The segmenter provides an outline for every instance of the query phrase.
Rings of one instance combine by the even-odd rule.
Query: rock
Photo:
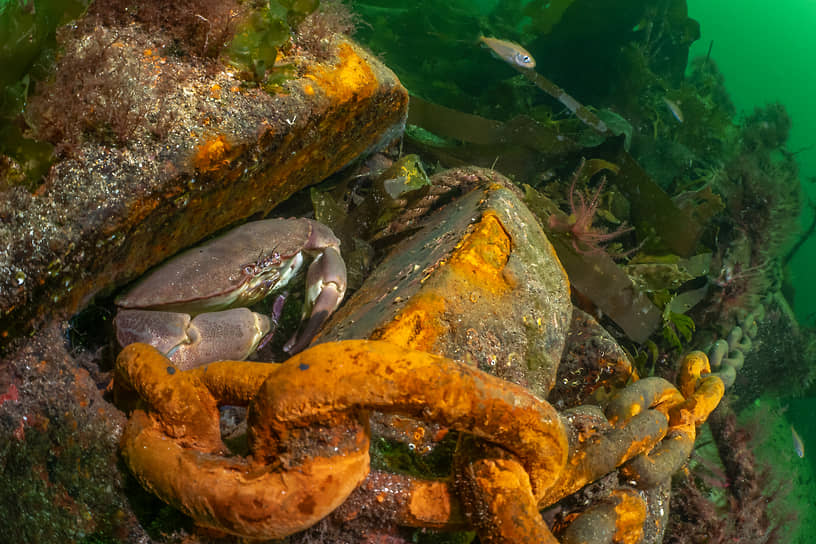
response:
[[[117,62],[142,64],[132,79],[122,78],[133,101],[156,100],[156,88],[165,89],[160,105],[133,103],[133,107],[149,116],[171,111],[173,121],[162,138],[139,129],[121,147],[95,140],[83,142],[81,149],[53,165],[43,184],[32,194],[19,185],[0,192],[0,334],[4,339],[23,335],[50,316],[72,314],[98,294],[112,291],[176,252],[229,225],[269,211],[298,190],[318,182],[356,158],[399,136],[404,125],[408,96],[395,75],[370,54],[348,40],[337,38],[334,58],[329,64],[298,57],[287,59],[303,76],[285,82],[277,95],[244,86],[227,68],[190,62],[188,57],[156,54],[168,44],[135,24],[115,28],[95,26],[89,36],[73,37],[64,47],[70,49],[84,39],[111,38],[122,53]]]
[[[385,339],[400,345],[470,362],[485,371],[526,387],[541,398],[545,398],[553,386],[572,313],[567,277],[537,221],[521,201],[510,182],[497,173],[483,169],[454,169],[438,174],[431,179],[439,184],[439,176],[480,176],[487,181],[481,187],[466,194],[434,213],[421,231],[399,244],[371,274],[360,289],[335,313],[317,342],[357,338]]]
[[[559,410],[577,407],[585,404],[602,405],[610,395],[624,388],[627,383],[637,376],[625,352],[608,332],[590,315],[574,307],[570,328],[566,338],[566,343],[563,355],[558,368],[556,383],[547,400]]]
[[[126,417],[102,398],[98,382],[110,377],[99,373],[94,364],[82,365],[91,357],[70,355],[63,345],[63,325],[52,322],[28,341],[25,346],[0,361],[0,457],[0,475],[4,483],[0,488],[0,516],[3,520],[3,540],[7,542],[76,542],[95,534],[102,539],[113,538],[125,542],[150,542],[139,525],[124,493],[125,480],[119,470],[118,444]]]

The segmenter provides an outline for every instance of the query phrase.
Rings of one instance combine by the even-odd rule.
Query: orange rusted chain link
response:
[[[124,349],[117,360],[117,379],[136,390],[148,405],[149,411],[136,410],[130,417],[122,439],[123,455],[131,470],[144,487],[201,524],[249,538],[280,538],[309,527],[336,509],[363,479],[369,470],[368,437],[365,424],[351,419],[333,429],[325,440],[338,443],[338,454],[298,459],[285,468],[238,456],[227,457],[228,451],[220,439],[218,413],[214,396],[195,375],[176,370],[162,354],[147,344],[133,344]]]
[[[678,381],[687,398],[665,380],[650,378],[631,384],[610,402],[605,412],[616,427],[571,430],[570,416],[562,419],[550,405],[517,386],[458,362],[384,342],[351,340],[314,346],[280,365],[224,361],[182,373],[152,347],[135,343],[124,350],[117,361],[117,385],[137,392],[147,409],[134,411],[122,439],[124,457],[138,479],[149,490],[204,525],[249,538],[281,538],[309,527],[336,509],[359,485],[357,505],[391,505],[388,518],[402,525],[443,528],[475,525],[483,542],[556,542],[537,510],[559,500],[624,463],[621,473],[645,488],[665,480],[686,459],[697,430],[723,394],[722,381],[710,375],[705,355],[694,353],[684,359]],[[465,431],[457,455],[458,489],[447,482],[369,472],[367,411],[372,410],[402,414]],[[230,456],[220,437],[218,404],[249,405],[250,457]],[[641,504],[620,490],[615,513],[615,542],[636,541],[642,530]]]
[[[624,544],[637,544],[641,540],[643,533],[643,524],[646,518],[646,505],[635,491],[623,489],[613,490],[609,498],[590,507],[575,518],[560,537],[561,544],[611,544],[612,542]]]
[[[708,366],[696,364],[692,354],[682,363],[680,383],[690,383],[698,389],[688,399],[684,399],[673,385],[663,379],[652,379],[631,385],[619,395],[610,412],[626,415],[617,417],[618,428],[582,433],[571,443],[568,463],[557,482],[535,507],[531,507],[531,494],[518,474],[522,469],[519,463],[501,456],[491,459],[481,457],[471,447],[457,452],[463,459],[466,467],[457,492],[464,501],[469,520],[479,531],[480,539],[486,542],[553,542],[552,537],[537,510],[555,502],[615,469],[629,459],[644,459],[659,467],[653,472],[664,476],[687,457],[682,450],[670,464],[654,462],[663,457],[655,451],[649,456],[641,455],[657,448],[665,447],[674,455],[671,441],[662,440],[668,430],[668,418],[691,412],[696,423],[702,422],[710,411],[700,411],[699,407],[714,407],[719,399],[717,391],[718,378],[702,377]],[[606,507],[609,515],[609,531],[579,532],[580,524],[574,531],[585,536],[575,541],[597,544],[614,541],[634,544],[642,538],[646,508],[641,498],[632,490],[621,489],[613,492],[615,507]],[[450,488],[441,487],[436,490],[447,498],[445,504],[456,504],[456,498]],[[676,425],[671,433],[678,434],[683,429]],[[459,444],[473,442],[465,437]],[[585,522],[592,524],[591,515]],[[438,518],[435,527],[440,527]]]
[[[647,410],[630,419],[625,425],[618,429],[613,428],[600,432],[595,432],[579,439],[577,443],[571,444],[568,462],[558,481],[547,496],[539,503],[539,507],[543,508],[564,498],[615,469],[631,459],[650,450],[662,440],[667,432],[668,422],[665,416],[655,410]]]
[[[236,364],[231,361],[221,361],[194,368],[185,373],[200,380],[218,401],[220,405],[227,405],[246,406],[255,395],[264,381],[275,374],[280,367],[276,364],[252,362],[241,362],[240,369],[236,369]]]
[[[294,356],[282,364],[274,379],[265,381],[249,411],[252,444],[267,451],[277,450],[291,428],[325,420],[331,413],[363,409],[406,415],[466,432],[500,445],[518,456],[528,473],[536,498],[543,496],[554,483],[567,459],[567,439],[559,415],[549,403],[538,399],[525,389],[462,363],[424,352],[406,349],[384,341],[347,340],[340,342],[320,344]]]
[[[460,439],[457,457],[461,464],[458,491],[470,521],[477,529],[481,542],[557,542],[538,512],[542,508],[554,503],[610,472],[627,460],[649,450],[663,438],[668,424],[666,416],[654,410],[647,410],[633,417],[620,429],[608,428],[572,433],[568,463],[549,493],[536,503],[528,485],[518,475],[523,469],[519,463],[494,447],[465,436]],[[601,411],[596,408],[600,420],[606,421]],[[613,516],[612,529],[614,534],[617,518]],[[591,407],[583,407],[584,412],[595,412]],[[566,417],[565,426],[571,427],[570,417]],[[641,525],[646,513],[644,508],[640,520]]]
[[[651,449],[665,434],[668,425],[666,416],[654,410],[647,410],[631,419],[624,427],[584,433],[570,446],[569,460],[558,481],[533,509],[529,506],[534,498],[517,474],[523,467],[505,453],[492,459],[480,458],[480,451],[473,446],[474,440],[466,436],[461,437],[457,453],[457,463],[465,465],[457,470],[457,487],[438,481],[421,480],[405,475],[371,475],[356,493],[360,496],[356,503],[366,505],[369,519],[386,520],[405,526],[457,529],[462,525],[461,510],[469,512],[467,522],[479,529],[480,539],[486,541],[523,542],[539,540],[519,540],[520,535],[545,535],[550,533],[537,511],[554,503],[610,472],[627,460]],[[484,475],[490,468],[500,481],[492,482]],[[496,461],[492,466],[484,467],[487,460]],[[490,446],[481,441],[477,441],[482,449]],[[477,460],[482,462],[477,471],[473,466]],[[565,426],[572,426],[567,417]],[[499,448],[492,447],[494,455]]]
[[[471,514],[470,520],[477,530],[480,542],[487,544],[500,543],[523,543],[532,542],[544,544],[558,544],[558,542],[542,519],[526,473],[521,464],[511,459],[478,459],[469,463],[465,472],[466,478],[470,484],[468,493],[463,493],[466,498],[467,509]]]
[[[575,517],[571,521],[560,537],[561,544],[610,544],[615,534],[617,517],[614,505],[608,502],[602,502],[592,506]]]
[[[253,364],[244,375],[245,362],[220,362],[189,373],[178,371],[152,347],[135,343],[124,350],[117,361],[117,378],[145,399],[149,412],[135,411],[122,438],[124,457],[143,486],[203,524],[249,538],[279,538],[307,528],[340,505],[368,473],[368,431],[364,421],[369,409],[409,415],[467,432],[503,446],[520,458],[536,501],[554,484],[567,458],[567,439],[557,411],[522,388],[449,359],[374,341],[347,341],[315,346],[276,366],[252,398],[251,390],[265,378],[266,371]],[[249,399],[250,458],[228,457],[218,434],[217,403],[244,403]],[[319,455],[314,455],[314,443],[321,445]]]
[[[724,383],[719,377],[711,375],[701,376],[710,373],[710,367],[707,356],[701,352],[693,352],[685,356],[681,363],[678,377],[679,387],[689,395],[679,403],[671,402],[668,410],[669,424],[669,432],[664,440],[649,453],[638,456],[622,467],[621,473],[642,488],[650,488],[668,479],[688,458],[692,450],[696,436],[696,427],[703,423],[720,402],[725,390]],[[662,396],[674,397],[663,392]]]
[[[608,428],[602,431],[581,432],[571,443],[569,461],[557,483],[537,505],[524,479],[518,476],[523,470],[520,464],[495,448],[467,437],[460,438],[457,455],[464,468],[459,468],[458,491],[464,507],[482,542],[557,542],[539,513],[539,509],[554,503],[610,472],[627,460],[648,451],[661,440],[667,430],[667,417],[655,410],[649,409],[631,418],[621,429]],[[577,528],[571,534],[583,536],[575,541],[598,544],[615,541],[635,543],[639,541],[646,512],[645,504],[633,491],[618,490],[605,511],[608,515],[608,532]],[[589,407],[582,407],[585,412],[593,412]],[[583,540],[590,535],[594,535],[592,539]]]
[[[702,378],[702,374],[710,374],[711,370],[708,358],[705,353],[699,351],[695,351],[686,355],[680,366],[677,378],[677,387],[685,399],[694,394],[699,382]]]
[[[657,410],[664,414],[668,417],[668,412],[670,408],[684,401],[683,397],[674,385],[662,378],[656,377],[648,377],[629,385],[615,396],[608,404],[605,410],[606,415],[610,423],[614,426],[619,426],[626,423],[631,418],[649,408]]]
[[[539,509],[524,468],[515,457],[502,448],[468,435],[461,435],[457,446],[455,470],[458,494],[469,522],[477,531],[480,542],[487,544],[517,542],[533,542],[547,544],[557,544],[557,541],[539,513]]]

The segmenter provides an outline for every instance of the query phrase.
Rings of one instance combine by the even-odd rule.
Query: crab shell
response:
[[[292,354],[306,346],[322,324],[341,302],[346,289],[346,270],[339,251],[340,243],[329,228],[315,221],[302,218],[283,219],[277,218],[247,223],[205,243],[182,253],[155,269],[115,302],[121,309],[116,318],[117,337],[122,345],[151,338],[157,330],[160,336],[147,341],[155,346],[198,344],[201,335],[197,330],[189,329],[190,316],[248,306],[281,289],[297,274],[304,262],[304,256],[315,256],[307,274],[307,293],[303,316],[310,315],[301,333],[296,335],[285,346]],[[205,348],[210,358],[245,358],[269,330],[269,320],[247,311],[224,314],[224,325],[219,325],[221,317],[216,314],[209,320],[209,329],[218,334],[220,329],[228,329],[239,322],[230,320],[240,317],[240,327],[248,327],[250,332],[228,333],[231,337],[247,336],[249,340],[236,341],[239,347],[231,348],[230,339],[216,338],[211,341],[225,345],[223,350],[216,345]],[[177,312],[182,316],[172,318],[176,324],[167,325],[168,314]],[[172,335],[165,337],[163,331],[172,331]],[[165,353],[175,352],[176,348],[169,348]],[[157,311],[154,318],[147,311]]]

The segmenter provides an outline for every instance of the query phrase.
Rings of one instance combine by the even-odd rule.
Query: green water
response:
[[[779,101],[784,104],[793,121],[787,149],[797,153],[803,189],[811,199],[816,198],[816,139],[816,109],[814,105],[816,42],[813,38],[813,26],[816,21],[816,3],[809,0],[780,0],[773,2],[754,0],[731,2],[704,0],[688,0],[689,15],[701,22],[701,38],[692,48],[692,55],[704,55],[713,39],[712,55],[725,77],[729,94],[739,110],[750,111],[756,106],[768,102]],[[792,399],[786,410],[785,419],[794,425],[803,438],[808,453],[803,460],[790,455],[791,441],[790,432],[783,423],[774,442],[763,449],[763,455],[781,465],[788,465],[792,481],[804,479],[802,464],[809,461],[811,474],[816,467],[816,422],[813,417],[816,412],[816,397]],[[794,307],[800,322],[813,325],[816,308],[816,284],[813,280],[816,263],[816,236],[812,236],[802,247],[791,262],[791,276],[795,290]],[[814,211],[805,205],[800,220],[803,230],[812,221]],[[801,504],[812,504],[816,491],[811,487],[809,493],[801,495]],[[802,536],[814,530],[811,519],[803,527]],[[784,361],[779,361],[780,372],[784,372]]]
[[[803,188],[814,199],[816,187],[810,180],[816,176],[816,107],[813,102],[816,85],[816,71],[813,67],[816,56],[816,41],[812,38],[813,26],[816,21],[816,3],[808,0],[781,0],[772,3],[755,0],[734,1],[688,0],[689,15],[701,22],[701,38],[692,47],[691,56],[704,55],[713,39],[712,56],[725,76],[727,89],[738,110],[750,112],[753,107],[778,100],[784,104],[793,121],[787,148],[797,154]],[[812,322],[816,311],[816,283],[812,282],[814,264],[816,260],[816,236],[802,247],[792,262],[792,278],[796,289],[795,310],[801,321]],[[814,215],[806,206],[801,223],[805,227]]]

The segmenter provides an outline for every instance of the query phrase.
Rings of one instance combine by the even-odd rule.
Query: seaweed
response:
[[[693,211],[680,209],[671,198],[630,154],[622,149],[604,156],[606,159],[619,165],[621,169],[616,177],[617,185],[630,202],[632,207],[632,215],[634,223],[639,230],[652,228],[668,249],[681,256],[690,256],[694,251],[707,224],[694,221],[690,215]]]
[[[497,168],[510,177],[519,180],[528,180],[539,174],[547,162],[566,156],[581,149],[572,137],[573,132],[565,122],[540,122],[527,115],[519,115],[506,122],[491,119],[457,110],[433,103],[416,96],[412,96],[406,133],[410,143],[424,154],[433,156],[443,165],[452,167],[468,164]]]
[[[295,32],[297,44],[310,53],[318,60],[327,60],[330,56],[331,37],[336,34],[353,35],[359,19],[342,0],[321,0],[319,8],[307,15],[303,19],[297,26]]]
[[[214,59],[222,52],[224,42],[228,43],[232,36],[235,15],[244,12],[237,0],[178,0],[169,3],[150,0],[138,3],[133,0],[96,0],[89,10],[89,15],[105,26],[114,26],[131,20],[141,24],[148,30],[165,32],[175,43],[177,54],[187,54],[199,57]]]
[[[290,28],[286,21],[286,11],[278,4],[277,9],[259,10],[252,10],[240,21],[238,30],[226,49],[225,54],[228,63],[237,69],[244,78],[257,82],[264,82],[267,78],[267,72],[275,67],[278,52],[281,46],[288,41]],[[270,3],[271,8],[275,3]]]
[[[0,64],[3,68],[0,73],[0,155],[5,155],[0,171],[0,191],[18,183],[33,191],[52,162],[52,147],[44,142],[37,142],[26,135],[27,126],[21,116],[25,109],[33,80],[44,73],[57,48],[56,31],[59,26],[81,15],[88,8],[89,0],[26,1],[14,0],[3,3],[0,9]]]
[[[661,311],[634,285],[632,281],[607,253],[580,254],[573,249],[568,241],[553,235],[550,239],[570,279],[571,287],[588,299],[621,328],[627,336],[636,342],[644,342],[661,326]],[[546,228],[549,217],[559,208],[544,195],[529,186],[525,186],[524,202],[539,219],[540,223]]]
[[[38,140],[53,143],[56,155],[76,155],[83,141],[89,136],[101,142],[123,147],[140,128],[145,128],[160,137],[166,132],[172,113],[162,107],[163,99],[174,82],[170,77],[157,78],[155,86],[137,84],[152,79],[147,67],[137,58],[128,55],[117,44],[119,37],[116,31],[98,30],[82,43],[79,39],[83,26],[61,30],[61,40],[67,45],[58,61],[53,77],[39,85],[38,90],[30,99],[27,116]],[[157,104],[157,113],[152,122],[148,117],[152,110],[147,104]]]
[[[172,125],[174,113],[165,107],[166,100],[184,73],[176,68],[165,68],[165,55],[186,56],[208,69],[218,69],[220,55],[253,85],[262,85],[270,91],[293,74],[292,66],[275,66],[280,48],[290,40],[294,26],[302,26],[318,6],[318,0],[256,2],[239,5],[236,1],[188,0],[167,5],[156,2],[133,3],[129,0],[99,0],[92,5],[85,19],[57,31],[54,43],[60,43],[60,53],[50,70],[42,72],[28,101],[24,119],[34,140],[24,140],[14,124],[7,125],[5,132],[16,145],[16,153],[6,152],[23,164],[42,165],[25,177],[38,181],[50,164],[50,160],[32,160],[42,155],[51,156],[52,143],[57,156],[76,156],[82,144],[90,139],[108,145],[124,147],[136,134],[144,131],[158,139],[164,138]],[[130,20],[156,33],[156,46],[147,45],[135,55],[132,47],[125,47],[129,34],[125,26]],[[305,27],[310,40],[319,42],[327,33],[341,27],[345,18],[336,5],[331,17],[324,17],[323,23]],[[0,167],[6,179],[16,179],[18,166],[6,160]]]
[[[681,313],[674,312],[670,310],[668,303],[663,313],[663,321],[662,336],[672,348],[681,351],[691,342],[695,329],[695,325],[692,318]]]
[[[760,464],[752,450],[758,440],[751,435],[768,425],[767,418],[757,419],[752,428],[739,425],[733,411],[726,401],[708,419],[719,457],[715,462],[696,455],[697,462],[690,472],[684,473],[673,485],[670,520],[667,528],[665,542],[671,544],[749,542],[759,544],[787,543],[797,528],[797,512],[792,509],[787,497],[792,491],[788,477],[778,466]]]

